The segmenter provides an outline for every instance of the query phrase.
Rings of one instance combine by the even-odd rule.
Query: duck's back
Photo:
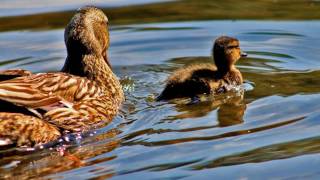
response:
[[[105,88],[99,86],[96,82],[80,77],[64,73],[40,73],[0,82],[0,99],[18,107],[26,107],[21,110],[28,110],[32,112],[36,115],[56,125],[61,128],[69,130],[87,129],[95,125],[95,123],[106,123],[112,120],[117,112],[121,102],[118,97],[114,96]],[[0,109],[1,112],[13,112],[9,111]],[[66,117],[68,117],[68,122],[66,121]],[[19,111],[18,112],[23,113],[23,111]]]
[[[205,94],[218,93],[224,91],[226,85],[238,85],[242,83],[242,77],[240,72],[236,69],[233,70],[225,74],[218,73],[216,66],[212,64],[198,64],[196,65],[190,65],[186,67],[181,68],[175,71],[167,80],[166,86],[165,88],[158,98],[158,100],[162,100],[169,99],[185,97],[193,97],[200,94]]]
[[[3,81],[11,79],[18,77],[31,75],[32,73],[29,71],[21,69],[11,69],[9,70],[1,70],[0,73],[0,81]]]

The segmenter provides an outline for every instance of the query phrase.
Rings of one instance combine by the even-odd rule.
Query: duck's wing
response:
[[[41,73],[22,77],[0,82],[0,99],[6,101],[10,102],[17,105],[35,109],[39,108],[48,109],[53,106],[64,106],[71,107],[73,103],[81,100],[86,98],[98,96],[101,92],[101,89],[96,87],[95,83],[87,79],[63,73]]]
[[[43,82],[41,82],[36,80],[33,80],[35,76],[24,76],[26,77],[13,78],[15,79],[0,82],[0,99],[14,104],[20,106],[24,106],[28,108],[37,108],[59,102],[62,99],[58,97],[45,92],[43,92],[34,85],[36,85]],[[48,79],[46,83],[48,83],[52,80]]]
[[[73,131],[80,131],[88,129],[98,122],[109,122],[116,113],[120,102],[116,102],[108,91],[94,82],[87,79],[63,73],[46,73],[44,74],[38,74],[17,78],[11,80],[0,82],[0,100],[6,101],[14,104],[18,106],[24,106],[36,115],[64,129],[67,129]]]
[[[0,112],[6,112],[15,113],[19,113],[32,116],[35,116],[35,114],[28,109],[29,108],[23,106],[19,106],[7,101],[1,100],[0,101]]]
[[[6,147],[11,145],[20,147],[23,146],[28,146],[28,147],[41,144],[44,144],[57,139],[61,134],[57,127],[42,120],[38,118],[18,113],[6,113],[0,112],[0,147]]]
[[[109,123],[118,112],[118,109],[121,103],[121,101],[113,98],[108,95],[102,95],[95,98],[88,98],[84,100],[78,102],[74,104],[72,108],[57,108],[47,112],[44,116],[45,120],[62,128],[66,130],[73,131],[73,132],[78,131],[85,131],[94,128],[102,127]]]
[[[32,74],[30,71],[21,69],[11,69],[9,70],[4,70],[0,71],[0,81],[3,81],[19,77],[24,76],[28,76]]]

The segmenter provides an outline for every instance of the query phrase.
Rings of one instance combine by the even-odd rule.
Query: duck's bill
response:
[[[241,57],[247,57],[249,55],[247,53],[243,52],[241,52]]]

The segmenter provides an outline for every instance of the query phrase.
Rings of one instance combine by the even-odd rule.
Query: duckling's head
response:
[[[67,61],[72,61],[68,63],[75,65],[83,63],[84,62],[80,62],[84,55],[91,55],[97,58],[95,59],[103,58],[105,62],[111,68],[110,64],[107,57],[107,50],[109,46],[108,18],[103,12],[103,11],[95,7],[89,6],[85,6],[87,7],[80,8],[73,17],[65,29],[65,33],[64,35],[66,47],[67,47],[68,57]]]
[[[213,49],[213,54],[215,63],[218,69],[219,70],[226,71],[230,70],[233,66],[241,57],[245,57],[247,55],[246,54],[241,52],[239,40],[235,38],[226,36],[222,36],[218,38],[215,41]]]

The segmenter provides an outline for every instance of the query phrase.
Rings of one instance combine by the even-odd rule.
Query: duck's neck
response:
[[[100,86],[105,87],[109,94],[110,92],[113,98],[114,97],[123,99],[124,97],[122,88],[120,83],[118,79],[111,69],[106,63],[103,57],[98,55],[86,54],[88,55],[82,55],[82,59],[81,64],[77,63],[71,63],[74,62],[79,62],[79,60],[73,58],[78,58],[80,57],[75,57],[68,55],[66,62],[62,70],[62,72],[64,72],[79,76],[88,78],[88,79],[96,82]]]

